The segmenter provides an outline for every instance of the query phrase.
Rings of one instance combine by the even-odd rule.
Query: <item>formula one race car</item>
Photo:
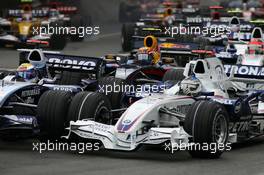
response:
[[[88,139],[99,140],[106,149],[128,151],[134,150],[141,145],[148,144],[161,144],[169,142],[171,149],[179,150],[188,150],[193,157],[210,158],[218,158],[226,149],[230,150],[229,143],[244,141],[264,134],[263,126],[263,96],[264,94],[263,87],[259,89],[254,88],[254,83],[264,83],[260,78],[264,75],[262,74],[257,74],[253,76],[249,73],[242,76],[238,72],[234,73],[233,70],[228,70],[231,72],[229,78],[225,73],[224,68],[220,60],[216,58],[207,58],[192,61],[186,65],[184,72],[185,79],[168,90],[163,94],[153,94],[135,102],[131,106],[126,109],[116,123],[111,123],[111,120],[105,120],[105,119],[114,117],[110,111],[107,100],[102,96],[97,93],[84,93],[80,94],[83,98],[74,99],[70,106],[70,115],[73,121],[70,122],[69,133],[65,138],[69,139],[78,136],[84,139]],[[212,145],[213,143],[215,150],[205,149],[201,149],[200,145]],[[259,71],[263,70],[262,66],[257,68]],[[88,103],[91,101],[95,102],[92,104]],[[246,86],[249,84],[253,86]]]
[[[92,24],[92,20],[91,16],[85,16],[85,19],[80,15],[77,7],[76,6],[65,3],[53,1],[45,5],[43,5],[37,8],[50,12],[49,13],[49,20],[54,21],[54,20],[63,19],[64,23],[64,26],[70,27],[74,27],[77,29],[80,27],[91,26]],[[69,36],[72,42],[73,41],[83,41],[84,39],[85,38],[79,35],[75,32],[77,34],[72,34]]]
[[[125,1],[122,1],[119,6],[119,21],[122,23],[132,22],[136,22],[141,16],[149,11],[154,8],[158,7],[160,3],[159,1],[155,1],[151,0],[152,1],[141,0],[138,2],[137,2],[129,0]]]
[[[1,31],[0,42],[5,46],[14,46],[15,48],[28,47],[34,47],[27,42],[29,40],[38,40],[47,41],[48,43],[49,48],[50,48],[54,50],[62,50],[65,46],[67,41],[65,36],[63,35],[58,35],[54,34],[42,36],[39,32],[40,27],[44,27],[44,26],[41,19],[33,18],[32,19],[31,13],[26,13],[22,12],[24,13],[21,18],[16,18],[12,20],[6,19],[1,19],[0,24]],[[55,22],[54,25],[50,24],[51,26],[55,26]],[[58,23],[56,24],[61,24],[62,26],[62,23]]]
[[[27,138],[40,136],[42,138],[48,138],[52,139],[58,138],[61,134],[59,130],[63,131],[63,126],[54,128],[52,129],[58,129],[58,134],[51,133],[47,133],[46,128],[52,127],[52,123],[48,123],[47,118],[51,116],[46,112],[51,111],[55,112],[57,116],[65,116],[64,112],[67,108],[70,100],[74,94],[83,90],[85,86],[77,85],[58,85],[56,81],[58,76],[54,74],[55,72],[51,75],[50,67],[53,71],[68,70],[72,67],[69,63],[70,68],[65,68],[59,67],[60,63],[49,64],[50,68],[47,65],[43,53],[39,52],[39,50],[32,50],[28,57],[29,63],[25,63],[19,66],[17,70],[13,72],[9,72],[6,76],[0,74],[2,76],[0,88],[0,139],[5,139],[12,140],[20,138]],[[82,68],[88,72],[95,69],[88,64],[82,66]],[[91,59],[89,60],[95,64],[101,60]],[[53,122],[62,122],[53,120]]]
[[[52,15],[49,19],[49,16],[52,12],[41,10],[32,10],[29,6],[25,6],[25,8],[21,10],[8,10],[8,18],[0,18],[0,43],[5,46],[14,46],[15,48],[19,48],[28,46],[34,47],[26,41],[31,40],[40,40],[48,42],[48,47],[55,50],[62,50],[66,45],[67,41],[66,35],[62,34],[58,34],[55,32],[50,31],[49,27],[61,27],[65,26],[65,22],[63,18],[53,18]],[[48,17],[48,21],[46,18],[44,17]],[[49,30],[49,32],[46,31]]]
[[[222,60],[224,62],[228,62],[229,64],[233,63],[234,64],[251,65],[256,66],[263,66],[264,60],[264,54],[263,50],[264,46],[263,41],[263,33],[261,28],[257,27],[255,27],[252,32],[250,38],[251,38],[249,42],[241,41],[242,40],[234,41],[228,41],[230,42],[227,46],[226,51],[220,52],[215,55]]]

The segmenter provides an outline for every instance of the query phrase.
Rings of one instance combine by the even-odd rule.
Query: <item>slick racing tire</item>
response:
[[[81,92],[77,94],[73,97],[73,98],[69,108],[69,112],[67,118],[67,123],[68,125],[70,121],[74,121],[86,119],[90,119],[98,122],[107,124],[110,123],[111,117],[111,106],[109,100],[102,94],[95,92]]]
[[[134,24],[132,23],[126,23],[122,25],[121,41],[123,51],[127,52],[128,51],[132,50],[132,37],[134,33]]]
[[[178,82],[183,80],[185,78],[183,74],[184,70],[185,69],[177,68],[175,69],[173,68],[167,71],[166,72],[163,77],[163,82],[169,81],[170,82],[174,83],[174,84],[178,83]]]
[[[125,15],[126,13],[127,8],[126,7],[126,3],[125,2],[121,2],[119,6],[119,15],[118,13],[119,17],[119,22],[122,23],[127,22],[127,16]]]
[[[70,92],[60,91],[50,91],[52,90],[45,92],[41,97],[38,104],[37,111],[37,117],[40,128],[41,134],[42,134],[40,139],[44,139],[44,140],[48,139],[53,140],[58,139],[62,136],[64,132],[66,119],[68,111],[72,97],[72,95]]]
[[[104,77],[98,80],[98,89],[99,93],[101,93],[105,95],[109,100],[111,104],[112,109],[119,109],[123,107],[122,100],[123,102],[124,92],[121,90],[117,91],[119,92],[114,92],[114,87],[116,86],[120,87],[124,87],[126,84],[124,80],[118,78],[112,77]],[[110,90],[112,92],[107,92]],[[112,89],[109,89],[110,88]]]
[[[84,23],[81,15],[76,15],[72,17],[71,22],[71,26],[69,27],[75,27],[77,29],[80,27],[84,27]],[[78,31],[77,34],[73,35],[70,35],[70,37],[71,41],[78,42],[80,42],[84,40],[84,37],[79,36]]]
[[[62,71],[61,74],[61,76],[57,83],[60,85],[76,85],[80,84],[82,79],[86,77],[86,74],[84,73],[76,72],[66,71]]]
[[[189,152],[192,157],[201,158],[213,158],[211,159],[219,158],[224,151],[225,151],[225,147],[228,140],[228,114],[223,106],[217,102],[201,100],[194,103],[192,105],[186,116],[184,124],[184,129],[188,134],[192,136],[192,140],[195,145],[190,148]],[[212,149],[201,149],[204,145],[210,148],[214,146]],[[198,144],[200,147],[195,146]]]
[[[142,13],[139,6],[138,5],[134,6],[136,5],[130,5],[125,2],[121,2],[119,5],[119,10],[118,14],[119,20],[120,23],[133,22],[134,22],[138,21],[141,16]]]

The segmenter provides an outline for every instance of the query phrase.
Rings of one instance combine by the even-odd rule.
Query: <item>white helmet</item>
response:
[[[196,96],[197,95],[202,91],[202,86],[201,82],[197,79],[193,77],[191,77],[186,79],[185,79],[181,81],[180,87],[183,94],[186,95]]]

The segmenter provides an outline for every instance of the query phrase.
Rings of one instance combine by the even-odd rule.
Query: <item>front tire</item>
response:
[[[58,139],[62,136],[65,128],[65,123],[67,114],[71,99],[72,99],[72,95],[70,92],[60,91],[46,91],[41,97],[38,104],[37,113],[37,118],[40,125],[40,129],[42,134],[40,139],[49,139],[53,140]]]
[[[214,151],[209,149],[207,150],[199,149],[197,150],[194,146],[189,152],[192,157],[201,158],[219,158],[224,151],[223,147],[225,147],[228,140],[228,114],[225,108],[220,104],[216,102],[212,101],[205,101],[204,100],[193,103],[189,111],[186,116],[184,124],[184,129],[188,134],[192,136],[194,144],[199,144],[200,146],[207,145],[215,145]],[[221,145],[221,150],[220,148]]]
[[[111,105],[108,99],[102,94],[94,92],[81,92],[74,96],[74,97],[70,105],[67,120],[67,124],[71,121],[75,121],[79,120],[88,119],[94,120],[94,121],[107,124],[110,123],[111,117],[111,112],[110,114],[111,109]]]

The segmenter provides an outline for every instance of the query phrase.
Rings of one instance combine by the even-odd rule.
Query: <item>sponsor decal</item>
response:
[[[31,123],[34,127],[37,126],[37,121],[35,117],[29,116],[18,116],[20,115],[16,116],[17,118],[17,122],[25,123],[26,124],[30,124],[31,126]]]
[[[256,66],[237,65],[224,65],[225,71],[225,72],[230,74],[230,73],[234,72],[234,74],[244,75],[255,76],[264,76],[264,67]]]
[[[125,125],[129,125],[132,121],[128,119],[126,121],[125,119],[122,123]]]
[[[22,91],[21,96],[22,97],[35,96],[40,94],[40,89],[32,89],[34,90],[30,90]]]
[[[50,58],[48,62],[49,63],[53,65],[53,67],[69,68],[74,69],[92,70],[96,67],[96,62],[89,60],[85,61],[87,60],[81,60],[81,61],[71,58],[66,59],[54,58]]]
[[[245,132],[249,130],[249,122],[247,121],[243,122],[239,122],[233,123],[230,124],[230,132],[234,133],[241,132]]]
[[[55,90],[70,92],[75,92],[73,91],[77,90],[77,88],[65,87],[61,87],[57,86],[52,89]]]
[[[170,48],[185,49],[190,49],[190,46],[188,45],[179,44],[167,43],[163,43],[159,45],[161,46],[159,47],[164,48]]]

